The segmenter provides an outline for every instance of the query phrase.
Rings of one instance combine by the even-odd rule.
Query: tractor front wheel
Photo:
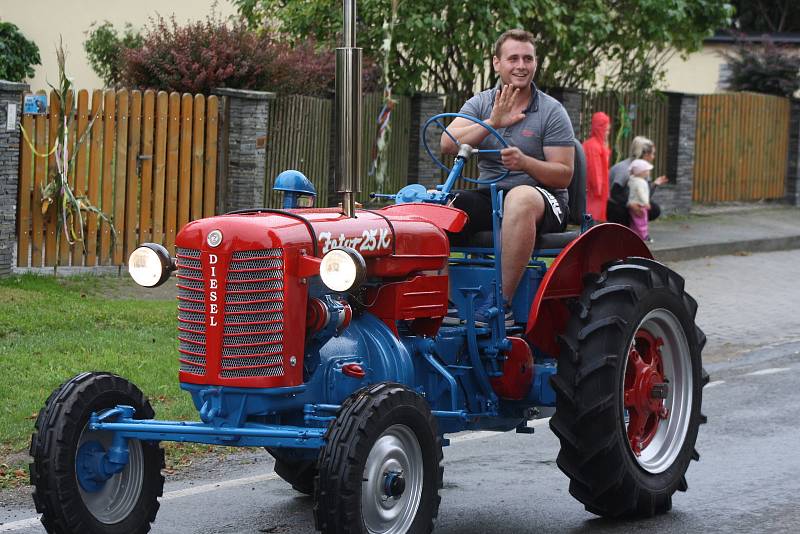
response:
[[[136,419],[154,418],[154,410],[139,389],[127,380],[109,373],[83,373],[64,383],[52,393],[36,420],[30,451],[33,461],[30,466],[31,483],[34,487],[33,498],[38,512],[42,513],[41,521],[47,531],[53,533],[126,534],[148,532],[159,508],[158,497],[162,495],[164,479],[160,472],[164,464],[164,452],[156,442],[128,439],[129,461],[122,471],[107,478],[97,476],[95,468],[98,460],[112,446],[112,432],[91,431],[88,426],[90,414],[123,405],[134,406]]]
[[[431,532],[439,507],[443,473],[441,440],[437,433],[437,426],[426,401],[402,385],[390,383],[381,383],[358,392],[346,400],[328,432],[326,443],[319,455],[314,513],[318,529],[326,533],[371,533],[394,534]]]
[[[684,290],[684,281],[680,276],[657,262],[641,258],[630,258],[611,265],[601,275],[587,275],[583,295],[574,305],[568,327],[562,338],[558,371],[552,382],[557,395],[557,409],[550,426],[562,443],[556,464],[571,479],[570,492],[590,512],[607,517],[630,516],[650,516],[671,510],[673,492],[688,489],[685,474],[692,459],[700,459],[695,448],[699,425],[706,421],[700,411],[703,386],[709,381],[701,365],[701,352],[706,338],[694,322],[697,304]]]

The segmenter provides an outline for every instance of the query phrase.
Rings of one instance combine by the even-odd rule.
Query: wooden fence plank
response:
[[[784,195],[788,141],[788,100],[778,97],[748,93],[702,95],[698,100],[698,114],[693,191],[693,201],[698,202],[753,201],[772,198],[780,198]]]
[[[141,192],[139,207],[139,226],[138,243],[151,242],[153,176],[154,153],[153,149],[155,117],[155,94],[153,90],[148,90],[144,93],[142,119],[142,147],[140,158]]]
[[[78,92],[76,109],[77,115],[76,128],[73,128],[77,137],[77,140],[82,142],[76,146],[77,153],[74,165],[75,173],[73,194],[77,197],[86,196],[86,181],[87,161],[89,140],[88,136],[83,137],[86,132],[90,118],[88,102],[88,91],[82,90]],[[72,255],[71,264],[74,266],[82,266],[84,257],[85,237],[83,234],[83,228],[79,226],[77,219],[74,221],[75,227],[75,233],[79,238],[83,236],[83,240],[75,243],[72,247]],[[80,215],[85,218],[85,212]]]
[[[50,205],[45,215],[45,266],[55,266],[57,262],[57,231],[56,206]],[[61,106],[60,102],[55,91],[50,91],[50,104],[48,126],[48,146],[51,151],[56,144],[56,140],[58,132],[60,110]],[[51,182],[54,178],[57,172],[55,151],[48,157],[47,172],[47,183]]]
[[[34,156],[34,183],[31,209],[33,214],[32,225],[31,267],[41,267],[44,238],[44,217],[42,213],[42,199],[41,190],[46,178],[47,156]],[[35,122],[35,149],[38,154],[46,154],[48,150],[47,129],[46,115],[36,115]],[[37,95],[45,95],[45,91],[38,91]]]
[[[31,198],[33,182],[33,156],[31,148],[23,137],[21,144],[21,168],[19,186],[19,196],[18,200],[19,210],[17,219],[18,223],[17,262],[17,267],[27,267],[29,263],[29,253],[31,237]],[[27,114],[22,116],[22,125],[29,139],[34,131],[34,123],[32,115]]]
[[[165,199],[166,204],[165,227],[165,245],[172,253],[176,234],[177,223],[178,183],[181,116],[181,97],[179,93],[174,92],[169,95],[169,114],[166,176],[167,180],[167,189]]]
[[[204,188],[203,217],[209,217],[214,215],[216,203],[216,184],[219,108],[218,96],[211,95],[207,101],[205,144],[205,159],[204,163],[205,173],[203,184]]]
[[[125,230],[125,206],[127,186],[127,179],[126,169],[128,146],[129,120],[129,92],[124,89],[117,93],[117,107],[118,113],[117,120],[116,137],[114,195],[114,224],[117,231],[117,237],[114,244],[112,258],[112,265],[122,265],[123,261],[126,231]]]
[[[201,94],[194,95],[193,110],[192,159],[191,193],[190,216],[191,220],[195,220],[202,217],[203,207],[204,150],[205,130],[205,97]]]
[[[103,93],[99,90],[94,90],[92,97],[91,116],[94,120],[90,133],[90,144],[88,190],[88,201],[92,206],[99,207],[100,178],[102,158],[102,141],[104,117],[102,106]],[[87,215],[85,241],[85,266],[95,266],[97,259],[97,238],[98,218],[96,214],[89,212]]]
[[[126,185],[124,254],[118,265],[126,264],[130,253],[137,247],[137,225],[139,220],[138,211],[139,187],[140,178],[139,173],[139,158],[141,147],[142,94],[138,89],[131,92],[129,119],[129,129],[127,159],[127,181]]]
[[[189,221],[190,213],[192,146],[193,97],[189,94],[184,94],[181,99],[181,122],[180,145],[179,181],[178,194],[178,231]]]
[[[104,221],[101,226],[99,264],[104,265],[111,264],[111,255],[112,243],[120,239],[115,237],[111,225],[116,230],[121,220],[117,220],[114,201],[115,178],[114,173],[116,158],[115,144],[117,124],[116,118],[117,102],[117,93],[113,90],[106,90],[104,97],[103,156],[102,161],[102,201],[101,208],[111,221]],[[127,102],[127,92],[125,97]]]
[[[157,97],[156,112],[156,132],[154,162],[152,225],[152,240],[157,243],[164,243],[164,223],[166,160],[167,132],[169,119],[168,114],[168,93],[159,90]]]

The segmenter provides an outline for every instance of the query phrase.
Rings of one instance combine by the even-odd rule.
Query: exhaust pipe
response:
[[[361,176],[361,127],[362,105],[362,48],[355,48],[356,26],[356,9],[355,0],[344,0],[343,5],[344,22],[343,47],[336,49],[336,110],[338,137],[338,159],[336,167],[336,182],[338,186],[338,192],[342,194],[342,208],[345,216],[353,217],[355,213],[355,194],[360,192]]]

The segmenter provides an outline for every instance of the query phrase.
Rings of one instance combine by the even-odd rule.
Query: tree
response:
[[[735,15],[733,19],[733,28],[737,31],[755,33],[800,32],[800,9],[798,9],[797,0],[732,0],[731,3],[735,9]]]
[[[0,21],[0,79],[16,82],[35,76],[33,66],[42,64],[38,48],[35,43],[25,38],[16,25]]]
[[[140,48],[144,40],[139,33],[134,31],[130,23],[126,23],[124,33],[122,37],[108,20],[98,26],[94,21],[87,32],[87,39],[84,43],[84,48],[87,54],[90,65],[94,71],[103,81],[106,86],[114,86],[120,84],[124,65],[124,54],[126,50]]]
[[[750,42],[740,39],[731,51],[721,52],[726,59],[729,71],[726,81],[729,89],[735,91],[750,91],[789,97],[800,89],[800,55],[786,46],[777,45],[768,39],[761,44]]]
[[[174,18],[168,21],[162,17],[155,17],[145,29],[141,47],[124,49],[122,79],[128,86],[194,93],[209,93],[220,87],[273,91],[281,93],[326,96],[333,91],[335,68],[334,52],[328,48],[318,47],[312,37],[293,47],[265,32],[258,33],[250,30],[240,22],[230,23],[213,13],[204,20],[179,25]],[[372,89],[378,76],[374,62],[366,58],[365,87]]]
[[[722,0],[485,0],[481,2],[463,2],[459,0],[400,0],[395,22],[388,78],[397,93],[427,90],[464,95],[491,84],[489,65],[494,41],[503,30],[517,27],[532,30],[538,37],[537,52],[541,64],[536,78],[538,85],[629,90],[647,90],[655,87],[663,75],[664,62],[675,53],[686,54],[699,48],[703,38],[728,23],[732,8]],[[342,26],[340,0],[232,0],[252,28],[263,28],[268,22],[299,43],[311,34],[321,43],[335,43]],[[381,44],[386,38],[384,23],[392,13],[391,0],[362,0],[358,5],[359,24],[357,41],[367,54],[378,58]],[[597,75],[601,66],[606,68],[606,75]]]

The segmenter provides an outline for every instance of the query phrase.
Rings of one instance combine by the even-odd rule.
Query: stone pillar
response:
[[[800,206],[800,104],[800,100],[792,98],[791,102],[789,142],[786,184],[786,200],[793,206]]]
[[[580,140],[580,136],[582,120],[583,92],[575,89],[553,88],[545,92],[560,102],[564,107],[569,117],[573,127],[575,137]]]
[[[409,146],[408,183],[421,183],[427,188],[432,188],[441,183],[441,175],[442,171],[431,159],[424,147],[421,138],[422,127],[429,118],[444,111],[444,96],[430,93],[421,93],[413,96],[411,100],[411,116],[409,132]],[[439,149],[439,139],[442,131],[437,127],[431,127],[428,131],[428,143],[435,155],[441,159],[441,153]]]
[[[666,173],[670,180],[669,184],[659,187],[654,199],[660,206],[663,214],[678,213],[688,213],[692,205],[694,163],[698,100],[696,95],[690,95],[678,93],[666,93],[668,100],[668,140],[667,147],[657,147],[658,150],[667,150],[667,168]]]
[[[21,136],[19,126],[22,113],[22,94],[29,90],[29,85],[22,83],[17,83],[0,80],[0,277],[9,275],[12,270],[13,253],[16,241],[16,213],[18,193],[20,145]]]
[[[221,110],[221,134],[219,138],[218,206],[216,211],[223,213],[235,210],[264,206],[267,131],[268,125],[269,101],[275,98],[275,93],[222,88],[213,91],[223,99]]]

